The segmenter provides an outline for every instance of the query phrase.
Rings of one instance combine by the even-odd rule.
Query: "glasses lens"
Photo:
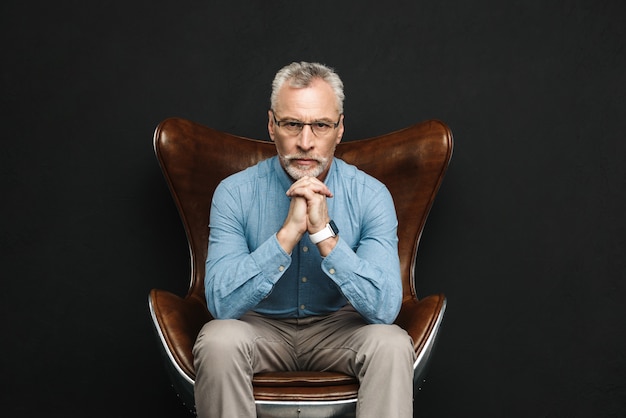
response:
[[[312,124],[313,130],[317,133],[321,134],[325,134],[331,131],[332,126],[330,124],[322,122],[316,122]]]
[[[286,121],[282,122],[282,127],[284,127],[286,131],[290,132],[291,133],[299,133],[303,128],[303,123],[295,121]]]

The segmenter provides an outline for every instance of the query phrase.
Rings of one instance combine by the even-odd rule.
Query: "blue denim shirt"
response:
[[[349,303],[370,323],[392,323],[401,307],[402,292],[397,245],[397,219],[391,194],[381,182],[341,160],[334,158],[325,182],[335,197],[327,199],[329,214],[339,229],[339,240],[332,252],[324,259],[306,233],[290,255],[278,243],[276,233],[283,226],[291,201],[285,194],[292,183],[276,156],[224,179],[215,191],[211,208],[209,245],[206,263],[205,289],[208,307],[213,316],[220,319],[237,318],[250,310],[276,318],[289,318],[328,314],[337,310]]]

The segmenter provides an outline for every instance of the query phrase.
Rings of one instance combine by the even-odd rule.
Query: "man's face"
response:
[[[285,83],[278,93],[275,109],[269,111],[268,129],[271,140],[275,142],[279,158],[282,166],[292,178],[296,180],[305,176],[316,177],[323,181],[330,167],[336,146],[341,140],[344,131],[343,116],[339,114],[335,95],[329,84],[320,79],[314,79],[310,86],[305,88],[294,88]],[[333,127],[324,133],[318,131],[314,133],[309,125],[305,125],[300,132],[291,132],[284,126],[278,126],[274,119],[284,122],[302,122],[306,123],[319,122],[332,125]],[[334,124],[339,121],[339,125],[335,129]]]

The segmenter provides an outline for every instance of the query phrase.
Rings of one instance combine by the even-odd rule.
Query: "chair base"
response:
[[[355,418],[356,414],[356,399],[346,401],[314,402],[276,402],[256,401],[257,417],[262,418],[336,418]]]

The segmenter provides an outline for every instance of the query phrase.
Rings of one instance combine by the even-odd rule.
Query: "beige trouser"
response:
[[[255,313],[248,313],[238,320],[213,320],[204,325],[198,337],[193,350],[196,374],[194,389],[197,413],[200,418],[226,417],[230,418],[257,417],[251,381],[253,374],[261,372],[307,370],[343,372],[357,377],[360,383],[357,407],[357,418],[412,417],[413,401],[413,364],[415,356],[411,339],[405,331],[396,325],[368,325],[350,305],[334,313],[326,316],[297,319],[271,319]]]

